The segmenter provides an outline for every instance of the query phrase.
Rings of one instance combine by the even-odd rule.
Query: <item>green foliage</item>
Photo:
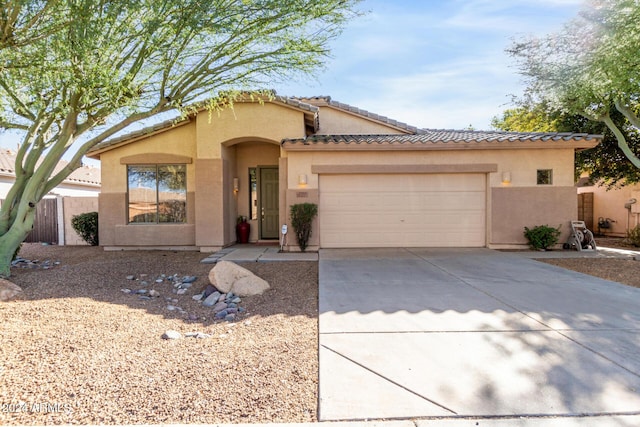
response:
[[[603,135],[603,141],[594,148],[576,152],[575,169],[576,182],[583,173],[588,174],[592,182],[610,188],[622,186],[640,182],[640,169],[634,166],[619,148],[615,135],[601,122],[589,120],[583,116],[575,114],[568,114],[551,110],[548,105],[542,103],[536,104],[529,104],[523,103],[516,108],[506,110],[501,117],[496,116],[492,120],[492,126],[499,130],[521,132],[573,132]],[[627,125],[625,117],[617,111],[612,111],[611,118],[624,134],[628,144],[633,152],[640,152],[640,132],[636,129]]]
[[[526,95],[530,101],[547,103],[551,109],[572,115],[579,115],[604,124],[611,132],[618,147],[635,167],[640,168],[640,161],[637,150],[630,146],[626,133],[630,129],[640,129],[640,118],[638,114],[640,106],[640,68],[637,64],[637,59],[640,54],[640,6],[636,0],[590,0],[580,15],[564,27],[562,31],[545,37],[520,40],[509,47],[508,52],[517,59],[520,71],[528,80]],[[616,121],[615,114],[623,118]]]
[[[528,239],[530,247],[537,250],[545,250],[557,244],[561,233],[560,230],[560,225],[558,228],[554,228],[547,225],[540,225],[532,228],[524,227],[524,236]]]
[[[81,165],[83,156],[93,147],[138,122],[169,112],[182,117],[203,108],[213,111],[231,107],[236,99],[249,97],[256,102],[273,97],[274,93],[263,91],[247,96],[247,89],[265,87],[294,78],[311,77],[321,69],[330,54],[330,45],[350,20],[362,14],[356,8],[360,0],[138,0],[134,1],[72,0],[40,1],[8,0],[0,4],[0,129],[9,129],[22,134],[14,168],[16,179],[0,208],[0,275],[9,275],[10,256],[31,230],[36,203]],[[62,169],[55,168],[63,157],[69,161]],[[184,183],[168,181],[180,188]]]
[[[98,220],[98,212],[89,212],[73,216],[71,222],[74,229],[83,240],[91,246],[95,246],[99,245]]]
[[[640,247],[640,225],[639,225],[631,229],[627,232],[627,236],[626,238],[633,246]]]
[[[290,210],[291,218],[291,224],[296,235],[297,241],[300,247],[301,251],[305,251],[312,232],[312,222],[317,213],[317,205],[312,203],[305,203],[299,204],[292,205]]]

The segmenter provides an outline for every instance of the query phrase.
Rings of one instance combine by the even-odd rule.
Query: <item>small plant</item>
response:
[[[308,242],[312,232],[312,222],[317,213],[317,205],[312,203],[305,203],[299,204],[292,205],[290,209],[291,219],[291,224],[296,235],[297,241],[302,252],[306,250]]]
[[[89,212],[73,216],[71,222],[74,229],[85,242],[92,246],[96,246],[99,244],[98,225],[98,212]]]
[[[627,235],[626,240],[631,244],[636,247],[640,247],[640,225],[639,225],[631,229],[627,232]]]
[[[558,228],[554,228],[547,225],[540,225],[532,228],[524,227],[524,236],[528,239],[530,247],[537,250],[545,250],[557,244],[561,233],[560,230],[560,225]]]

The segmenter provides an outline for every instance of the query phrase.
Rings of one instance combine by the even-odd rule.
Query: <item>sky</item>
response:
[[[542,36],[560,29],[562,25],[578,14],[585,0],[364,0],[358,8],[369,13],[351,21],[341,36],[332,43],[332,56],[324,71],[319,72],[316,79],[308,79],[273,85],[277,93],[284,96],[330,96],[334,100],[422,128],[441,129],[461,129],[471,127],[478,130],[490,129],[491,119],[512,106],[511,98],[523,94],[524,85],[516,70],[514,61],[504,50],[516,39],[530,35]],[[14,134],[0,132],[0,147],[16,149],[19,139]]]
[[[511,107],[512,95],[521,96],[524,87],[521,76],[517,72],[514,61],[504,50],[516,39],[530,35],[541,36],[555,31],[579,13],[584,0],[364,0],[359,8],[370,13],[351,22],[340,38],[333,42],[333,55],[326,70],[318,75],[317,81],[310,80],[274,86],[278,94],[288,96],[330,96],[334,100],[422,128],[445,129],[462,129],[470,126],[478,130],[490,129],[491,119]]]

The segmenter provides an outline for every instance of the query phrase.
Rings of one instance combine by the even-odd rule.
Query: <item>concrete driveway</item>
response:
[[[320,303],[320,420],[348,420],[441,417],[459,421],[461,417],[562,417],[587,416],[598,425],[640,425],[640,290],[547,265],[517,255],[484,249],[346,249],[321,251],[319,262]]]

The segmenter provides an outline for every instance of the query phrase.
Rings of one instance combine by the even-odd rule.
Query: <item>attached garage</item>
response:
[[[483,173],[459,173],[433,174],[423,173],[419,174],[328,174],[319,176],[319,224],[320,246],[326,248],[374,247],[486,247],[486,189],[487,175]]]

